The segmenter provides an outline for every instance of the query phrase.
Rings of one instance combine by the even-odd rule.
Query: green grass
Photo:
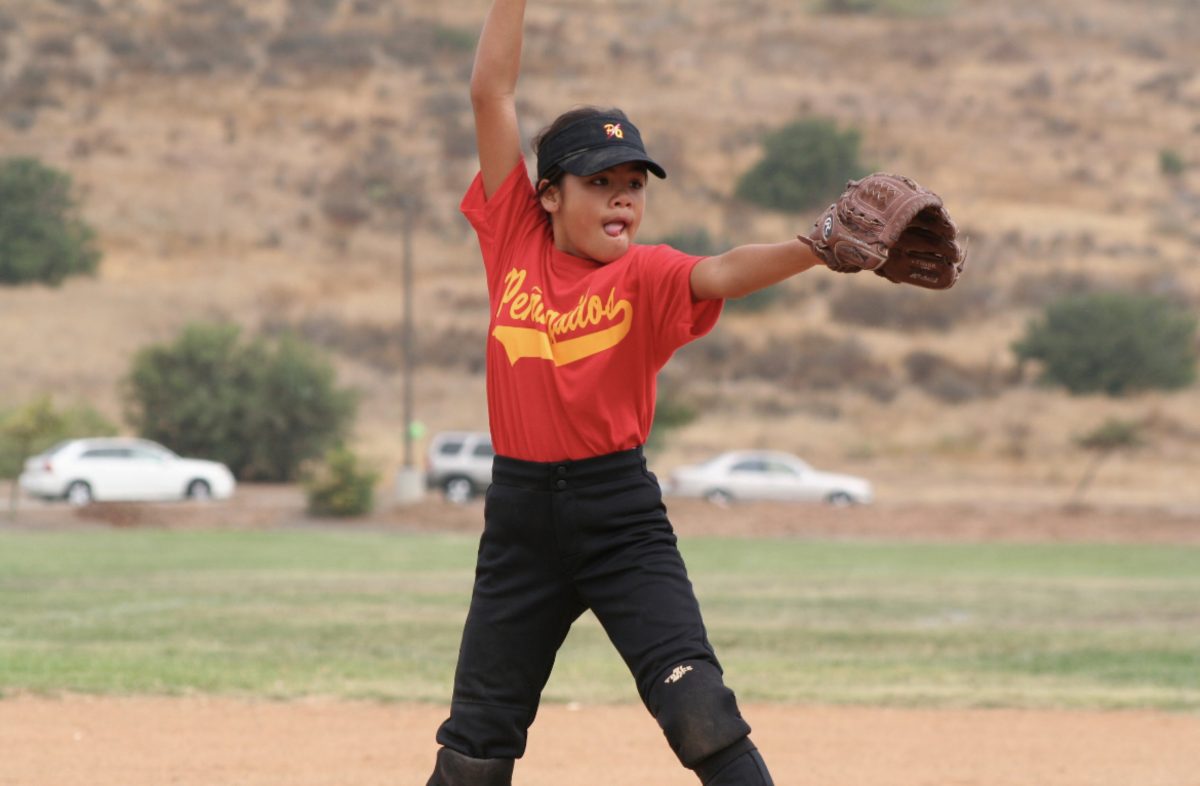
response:
[[[728,680],[744,700],[961,706],[1200,709],[1200,548],[1160,546],[828,543],[791,540],[691,539],[683,548]],[[446,702],[471,583],[475,546],[474,538],[323,529],[264,532],[123,531],[60,533],[0,533],[0,692],[203,693],[284,698],[305,695]],[[591,616],[579,622],[561,653],[546,696],[551,701],[636,701],[629,675]]]

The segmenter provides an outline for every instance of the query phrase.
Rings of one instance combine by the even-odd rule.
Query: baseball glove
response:
[[[842,196],[825,211],[808,236],[800,235],[799,239],[809,245],[832,271],[847,273],[869,270],[894,282],[910,284],[931,289],[946,289],[953,286],[964,267],[965,254],[957,239],[957,228],[939,196],[904,176],[876,172],[860,180],[850,180]]]

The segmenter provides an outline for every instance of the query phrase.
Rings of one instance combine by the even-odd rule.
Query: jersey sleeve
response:
[[[520,245],[529,233],[544,231],[545,216],[529,178],[525,163],[522,159],[512,170],[491,198],[485,198],[481,174],[477,174],[461,201],[460,210],[476,232],[490,283],[503,267],[503,261],[512,249]]]
[[[724,300],[698,300],[693,297],[690,283],[691,269],[704,258],[693,256],[664,245],[643,247],[646,253],[641,261],[639,273],[642,288],[649,296],[653,305],[651,309],[657,359],[659,363],[665,363],[673,352],[687,343],[708,333],[716,324],[723,306]]]

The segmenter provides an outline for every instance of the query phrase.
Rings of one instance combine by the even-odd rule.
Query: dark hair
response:
[[[628,122],[628,117],[622,110],[615,108],[602,108],[594,106],[579,106],[563,113],[533,137],[531,141],[531,146],[535,154],[540,155],[542,143],[569,125],[579,120],[599,116],[615,116]],[[564,171],[557,166],[552,166],[546,173],[544,185],[538,183],[537,193],[540,198],[549,188],[558,184],[564,175]]]

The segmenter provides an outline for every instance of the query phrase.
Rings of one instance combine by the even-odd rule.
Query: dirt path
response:
[[[426,780],[434,749],[432,735],[445,710],[440,707],[351,703],[317,700],[294,703],[246,702],[206,698],[15,698],[0,701],[0,785],[18,786],[420,786]],[[779,786],[1197,786],[1200,782],[1200,717],[1148,713],[1092,713],[997,710],[948,711],[761,705],[744,708]],[[535,725],[527,758],[518,765],[518,786],[693,786],[693,776],[679,768],[652,721],[639,706],[581,707],[547,706]]]

